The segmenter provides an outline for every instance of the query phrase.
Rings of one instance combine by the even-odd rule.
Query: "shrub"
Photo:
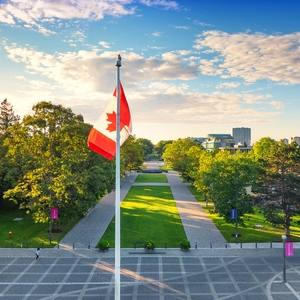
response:
[[[107,251],[109,248],[109,244],[108,240],[103,239],[99,241],[96,247],[96,248],[100,248],[98,249],[102,251]]]
[[[155,245],[153,241],[149,239],[145,244],[144,242],[144,249],[147,250],[154,250],[155,249]]]
[[[183,250],[189,250],[191,246],[190,242],[186,239],[185,239],[183,240],[182,240],[180,244],[180,248]]]

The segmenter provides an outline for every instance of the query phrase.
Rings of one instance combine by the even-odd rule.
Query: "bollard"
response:
[[[242,241],[240,244],[240,248],[242,248]]]
[[[197,242],[195,242],[195,249],[197,249]]]
[[[257,248],[257,242],[255,242],[255,248]]]
[[[165,249],[167,249],[167,242],[165,242]]]
[[[226,241],[225,245],[225,249],[229,248],[228,247],[228,243]]]
[[[136,249],[136,241],[134,241],[134,249]]]
[[[270,248],[272,248],[272,240],[270,243]]]
[[[75,249],[75,244],[73,242],[73,249]]]
[[[210,247],[212,250],[212,243],[210,243]]]
[[[57,244],[57,248],[59,249],[59,241]]]
[[[88,244],[88,249],[90,249],[90,241]]]

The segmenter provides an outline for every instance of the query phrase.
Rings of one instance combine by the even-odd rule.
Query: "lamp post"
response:
[[[236,192],[236,210],[235,214],[236,218],[235,233],[235,236],[236,244],[238,244],[238,179],[237,172],[235,176]]]
[[[286,246],[285,248],[287,237],[284,235],[281,236],[283,243],[283,282],[286,283],[286,248],[285,250]]]

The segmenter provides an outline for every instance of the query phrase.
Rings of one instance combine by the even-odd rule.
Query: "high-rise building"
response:
[[[240,128],[233,128],[233,134],[232,134],[234,141],[235,145],[239,145],[238,144],[250,146],[251,144],[251,129],[249,128],[242,127]]]

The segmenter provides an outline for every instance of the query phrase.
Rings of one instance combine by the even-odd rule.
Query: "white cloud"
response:
[[[161,7],[165,9],[175,9],[175,10],[179,8],[179,4],[175,1],[165,0],[140,0],[140,4],[141,3],[150,7],[154,6],[157,7]]]
[[[32,47],[21,47],[15,44],[9,45],[5,44],[4,47],[8,54],[8,58],[15,62],[24,64],[27,72],[41,75],[53,80],[65,90],[79,94],[108,89],[107,82],[111,80],[114,76],[115,70],[113,67],[116,56],[115,52],[104,52],[99,55],[97,47],[91,51],[81,51],[75,52],[59,53],[52,55],[39,51]],[[186,62],[179,56],[171,52],[164,53],[160,59],[156,58],[145,58],[133,52],[124,53],[124,64],[131,70],[131,74],[125,72],[123,77],[129,81],[137,83],[147,81],[152,79],[159,80],[167,80],[178,79],[185,80],[193,78],[197,78],[197,66],[186,66]]]
[[[111,48],[110,45],[110,43],[109,42],[101,41],[100,40],[99,45],[100,45],[104,48],[108,48],[106,49]]]
[[[224,82],[219,84],[215,87],[219,89],[222,88],[236,88],[240,86],[240,83],[236,82]]]
[[[189,85],[185,83],[187,79],[197,78],[197,65],[189,65],[182,59],[180,52],[166,52],[159,58],[146,58],[141,55],[131,52],[121,52],[122,58],[122,80],[126,95],[131,95],[128,97],[135,122],[162,123],[182,123],[189,124],[226,123],[241,119],[256,120],[262,120],[269,121],[281,112],[265,111],[258,108],[260,103],[268,103],[274,106],[276,102],[271,100],[269,95],[259,95],[217,92],[209,94],[189,91]],[[101,52],[96,48],[91,51],[77,51],[51,55],[29,46],[21,47],[16,44],[9,45],[4,43],[4,47],[10,60],[25,66],[26,78],[23,74],[17,77],[19,88],[20,101],[27,101],[31,103],[44,100],[71,106],[77,114],[79,109],[83,111],[89,111],[87,122],[93,123],[97,119],[99,111],[104,108],[115,87],[116,70],[115,65],[116,53],[107,51]]]
[[[199,68],[203,74],[212,75],[220,75],[224,78],[240,77],[249,82],[254,82],[259,80],[266,79],[282,83],[296,84],[300,83],[300,64],[299,60],[300,54],[300,32],[284,35],[267,35],[260,33],[250,34],[246,33],[230,34],[218,31],[207,31],[200,35],[195,42],[194,48],[202,51],[203,54],[215,54],[215,57],[201,60]]]
[[[18,0],[8,0],[6,4],[0,4],[0,22],[6,23],[12,25],[18,22],[31,25],[37,27],[38,31],[46,35],[53,34],[52,30],[48,30],[43,26],[37,24],[40,22],[46,22],[53,23],[55,19],[67,20],[76,18],[81,19],[87,19],[96,20],[103,19],[105,15],[108,15],[117,17],[123,15],[134,14],[135,8],[129,5],[134,1],[130,0],[114,0],[113,4],[110,0],[88,0],[90,1],[82,0],[73,1],[57,0],[28,0],[24,1]]]
[[[208,27],[212,27],[212,25],[208,23],[197,21],[199,20],[195,20],[194,23],[196,25]]]
[[[277,109],[281,109],[285,106],[284,105],[282,102],[278,101],[270,101],[269,104],[275,108]]]
[[[191,28],[188,26],[179,26],[173,25],[175,26],[171,26],[177,29],[182,29],[187,30]]]
[[[156,32],[158,31],[154,32],[153,31],[152,36],[158,37],[162,35],[162,32]]]

